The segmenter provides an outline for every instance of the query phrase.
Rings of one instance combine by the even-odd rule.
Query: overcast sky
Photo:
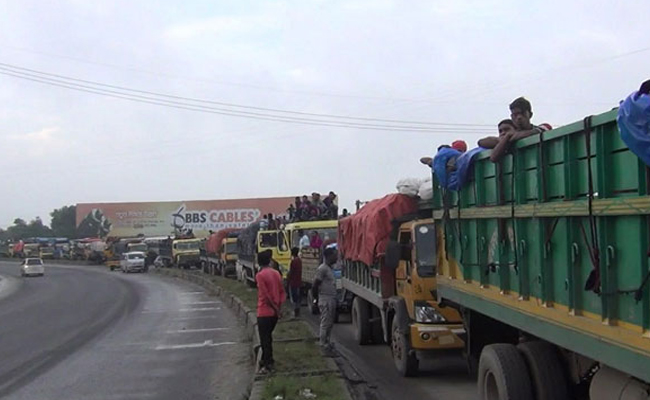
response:
[[[508,102],[523,94],[533,103],[534,123],[548,122],[556,126],[611,109],[649,77],[648,1],[605,2],[601,1],[422,1],[356,0],[334,1],[83,1],[4,1],[0,15],[0,63],[135,89],[242,105],[314,113],[415,121],[485,125],[485,135],[497,132],[493,125],[509,115]],[[38,215],[49,223],[49,211],[60,206],[82,202],[181,200],[281,196],[336,190],[344,207],[394,191],[398,178],[428,176],[428,171],[417,161],[440,145],[461,138],[472,146],[482,134],[469,129],[429,132],[382,131],[283,123],[169,108],[91,94],[0,75],[0,118],[1,154],[0,227],[8,226],[16,216],[29,220]]]

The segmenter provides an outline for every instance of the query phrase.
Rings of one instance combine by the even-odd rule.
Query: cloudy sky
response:
[[[0,75],[0,136],[2,140],[0,163],[0,227],[7,227],[15,217],[48,219],[51,209],[80,202],[181,200],[279,196],[336,190],[344,207],[391,192],[401,177],[425,177],[429,173],[417,160],[442,144],[461,138],[473,145],[481,135],[495,132],[494,124],[509,114],[507,104],[521,94],[533,101],[534,123],[548,122],[555,126],[610,109],[648,77],[650,55],[646,1],[607,2],[599,1],[435,1],[346,0],[226,1],[64,1],[4,1],[0,18],[0,71],[20,76]],[[245,118],[214,113],[215,108],[234,110],[214,103],[181,103],[213,107],[210,113],[167,107],[73,90],[38,82],[23,68],[132,89],[238,105],[308,113],[362,117],[370,120],[336,120],[340,126],[316,126],[321,117],[287,113],[281,115],[304,119],[304,124],[252,119],[271,112],[242,108]],[[392,124],[376,119],[427,122],[428,131],[374,130]],[[349,121],[374,125],[372,130],[349,126]]]

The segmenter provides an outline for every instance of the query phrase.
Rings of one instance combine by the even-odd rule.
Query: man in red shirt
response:
[[[289,295],[294,307],[294,318],[299,318],[301,304],[302,270],[302,261],[299,255],[299,248],[294,246],[291,250],[292,259],[287,277],[287,282],[289,290]]]
[[[269,252],[262,252],[258,254],[257,259],[260,270],[256,276],[258,292],[257,320],[262,352],[262,356],[259,367],[259,373],[266,373],[273,368],[274,361],[273,356],[272,342],[273,342],[272,334],[278,320],[281,316],[281,309],[282,305],[285,300],[285,292],[283,288],[282,278],[279,272],[270,267],[271,258]]]

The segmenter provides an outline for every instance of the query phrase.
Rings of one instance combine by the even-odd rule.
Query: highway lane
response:
[[[349,315],[340,315],[340,322],[333,327],[333,338],[340,353],[346,361],[350,363],[374,393],[364,396],[368,399],[379,399],[383,400],[402,399],[453,400],[469,400],[478,399],[476,383],[468,374],[465,362],[459,354],[442,354],[438,357],[420,361],[420,372],[417,377],[407,378],[399,376],[394,366],[390,349],[386,344],[376,345],[359,346],[354,341],[353,329]],[[308,315],[307,308],[303,308],[304,316],[312,326],[316,328],[319,316]]]
[[[252,372],[249,360],[249,343],[244,343],[242,330],[229,310],[216,298],[208,296],[197,286],[151,274],[123,274],[89,266],[46,266],[46,277],[20,278],[18,263],[0,262],[0,274],[18,282],[13,293],[0,300],[0,398],[33,400],[58,398],[83,399],[237,399],[246,391]]]

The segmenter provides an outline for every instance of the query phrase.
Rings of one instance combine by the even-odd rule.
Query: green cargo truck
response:
[[[621,142],[614,110],[517,142],[514,150],[498,164],[490,163],[488,151],[475,158],[471,180],[458,192],[445,192],[434,182],[434,218],[439,232],[437,296],[440,304],[456,308],[462,312],[467,333],[467,352],[477,374],[481,399],[648,399],[650,391],[650,285],[648,281],[650,237],[650,170]]]

